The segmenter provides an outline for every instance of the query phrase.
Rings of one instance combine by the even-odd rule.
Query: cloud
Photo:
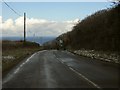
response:
[[[0,15],[0,39],[2,35],[2,17]]]
[[[73,29],[72,28],[77,22],[78,24],[78,20],[80,19],[76,19],[72,21],[64,21],[60,22],[56,21],[52,21],[43,19],[27,18],[26,21],[27,32],[27,36],[33,36],[35,34],[37,36],[57,36],[61,34],[69,31]],[[24,18],[22,17],[20,17],[15,20],[11,19],[7,19],[6,21],[2,22],[2,18],[0,15],[0,23],[2,23],[2,36],[23,36],[23,24],[24,20],[23,22]]]

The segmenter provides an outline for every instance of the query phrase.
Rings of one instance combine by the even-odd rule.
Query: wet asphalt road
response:
[[[96,60],[92,60],[89,58],[78,56],[66,51],[61,51],[53,50],[47,51],[49,50],[43,50],[45,51],[40,51],[32,55],[28,58],[24,60],[18,65],[9,72],[3,79],[3,88],[118,88],[119,86],[119,76],[118,67],[108,63],[101,61]]]

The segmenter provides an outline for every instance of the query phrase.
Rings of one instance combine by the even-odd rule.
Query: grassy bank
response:
[[[2,44],[2,71],[3,75],[7,73],[12,68],[20,62],[25,58],[37,51],[41,50],[42,48],[36,43],[28,42],[24,43],[23,41],[3,41]]]
[[[63,48],[70,50],[79,50],[83,49],[88,50],[95,50],[95,52],[96,54],[96,51],[100,51],[100,54],[103,50],[103,53],[109,52],[119,52],[120,54],[120,31],[119,27],[120,23],[120,4],[118,5],[116,5],[108,9],[104,9],[96,12],[90,15],[79,22],[72,28],[72,31],[70,31],[59,36],[54,40],[52,42],[46,43],[45,48],[61,49],[61,45],[63,46]],[[60,40],[62,40],[62,45],[60,42]]]
[[[103,51],[89,50],[82,49],[80,50],[70,50],[70,52],[71,52],[78,55],[83,56],[84,56],[96,59],[109,62],[116,63],[120,64],[119,57],[120,59],[119,53],[117,52]]]

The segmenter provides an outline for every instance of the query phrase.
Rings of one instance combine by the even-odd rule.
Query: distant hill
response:
[[[53,42],[48,45],[49,47],[54,48],[60,48],[60,45],[59,40],[62,40],[64,48],[68,49],[72,49],[76,50],[81,49],[99,50],[108,51],[120,51],[120,5],[117,5],[109,9],[101,10],[87,17],[76,25],[77,26],[74,26],[72,31],[65,33],[56,38]]]
[[[53,37],[49,36],[48,37],[46,36],[44,37],[27,37],[27,41],[39,43],[41,45],[46,42],[50,41],[56,38],[57,37]],[[2,40],[6,40],[15,41],[23,40],[23,37],[2,37]]]
[[[21,41],[15,41],[3,40],[2,43],[2,48],[5,52],[6,48],[7,50],[11,50],[21,48],[37,48],[41,46],[38,44],[38,43],[26,41],[27,42]]]

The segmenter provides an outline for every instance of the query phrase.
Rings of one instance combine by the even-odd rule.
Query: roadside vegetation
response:
[[[2,72],[4,77],[4,73],[5,74],[12,68],[27,57],[37,51],[42,49],[39,45],[39,44],[32,42],[25,42],[25,43],[22,41],[2,41]]]
[[[50,43],[46,43],[45,46],[46,48],[61,49],[61,45],[59,41],[61,40],[63,41],[62,45],[62,49],[66,49],[66,50],[74,52],[80,55],[87,56],[98,57],[102,57],[100,58],[106,59],[106,58],[113,62],[120,62],[120,30],[119,26],[120,24],[120,4],[114,4],[113,7],[106,9],[98,11],[82,20],[83,21],[78,22],[78,24],[73,27],[72,31],[65,33],[56,38],[55,40]]]
[[[119,56],[117,52],[109,52],[101,51],[87,50],[81,49],[83,50],[79,50],[71,51],[71,52],[76,54],[89,57],[95,59],[103,60],[104,61],[116,63],[120,63],[119,60],[120,57]]]

